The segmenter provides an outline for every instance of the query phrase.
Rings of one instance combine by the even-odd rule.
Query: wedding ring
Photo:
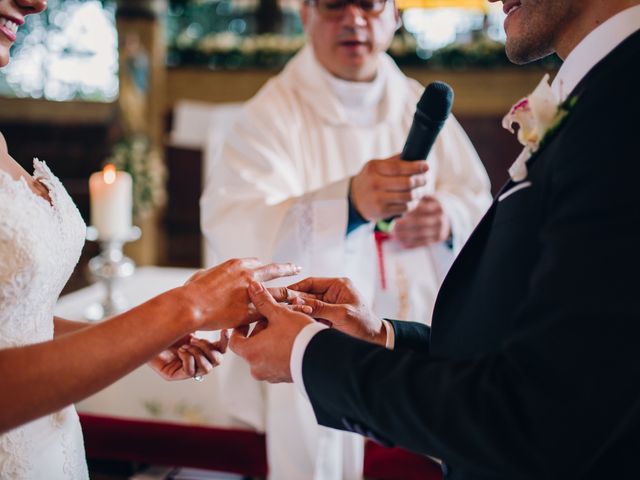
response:
[[[195,381],[198,382],[202,382],[204,379],[205,378],[201,375],[195,375],[191,378]]]

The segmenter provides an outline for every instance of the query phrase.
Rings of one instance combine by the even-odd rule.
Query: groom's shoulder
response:
[[[575,106],[569,115],[582,118],[580,124],[582,128],[601,130],[610,130],[613,135],[621,130],[606,128],[616,124],[621,127],[621,123],[635,120],[640,102],[638,91],[640,83],[640,62],[637,61],[640,50],[640,31],[627,38],[595,66],[576,89],[570,100]]]
[[[589,75],[591,79],[587,78],[587,83],[591,84],[589,88],[594,94],[611,98],[617,98],[628,95],[627,102],[637,100],[637,93],[640,75],[640,64],[639,60],[640,46],[640,30],[627,38],[594,67],[593,71]],[[613,102],[612,106],[621,106]]]

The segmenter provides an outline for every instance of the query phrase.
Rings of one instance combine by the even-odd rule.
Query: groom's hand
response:
[[[385,347],[387,334],[380,318],[373,313],[352,283],[348,278],[317,278],[311,277],[284,288],[274,288],[270,290],[279,301],[287,300],[293,305],[305,305],[311,307],[311,316],[346,334]]]
[[[290,309],[286,305],[278,304],[266,288],[259,283],[253,281],[248,288],[249,296],[259,314],[263,316],[249,336],[247,336],[248,327],[236,328],[231,336],[230,349],[249,363],[253,377],[259,380],[265,380],[271,383],[292,382],[290,367],[291,353],[295,339],[300,331],[314,320],[303,313]],[[308,311],[308,307],[303,310]]]

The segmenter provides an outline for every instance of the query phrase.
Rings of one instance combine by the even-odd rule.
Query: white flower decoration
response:
[[[514,134],[513,124],[519,124],[519,129],[517,135],[518,141],[525,147],[514,163],[509,169],[509,173],[513,181],[523,181],[527,176],[528,172],[526,163],[533,154],[537,151],[548,132],[558,126],[569,111],[561,107],[549,84],[549,74],[545,75],[534,91],[528,96],[518,101],[503,119],[502,126]]]

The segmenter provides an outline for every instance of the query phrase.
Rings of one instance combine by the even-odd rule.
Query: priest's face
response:
[[[313,0],[304,4],[301,11],[302,20],[318,61],[331,73],[336,77],[351,81],[371,81],[376,75],[378,54],[388,48],[399,22],[398,13],[393,0],[359,0],[352,2],[341,0]]]
[[[583,0],[576,1],[566,0],[500,0],[503,4],[504,11],[507,15],[504,26],[507,37],[506,48],[507,55],[512,62],[519,64],[527,63],[546,56],[556,51],[562,38],[566,36],[566,31],[568,27],[576,17],[579,5]],[[494,3],[499,0],[489,0]]]
[[[11,47],[16,39],[16,34],[19,27],[24,24],[25,18],[29,14],[42,12],[46,7],[46,0],[0,0],[0,67],[4,67],[9,63]]]

